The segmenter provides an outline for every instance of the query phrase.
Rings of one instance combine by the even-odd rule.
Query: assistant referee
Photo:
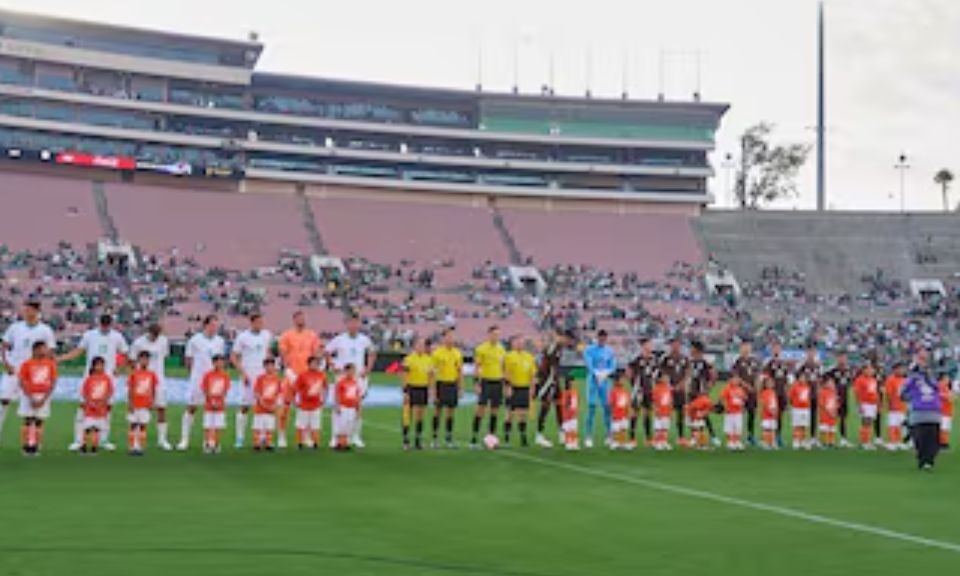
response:
[[[506,351],[500,341],[500,335],[498,326],[491,326],[488,330],[487,339],[474,350],[475,378],[475,390],[478,396],[478,401],[473,423],[473,433],[470,447],[477,448],[479,432],[483,418],[489,413],[489,434],[496,434],[498,413],[503,400],[504,363]]]

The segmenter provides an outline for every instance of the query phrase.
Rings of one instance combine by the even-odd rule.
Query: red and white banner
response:
[[[57,154],[55,161],[58,164],[103,168],[118,170],[136,170],[136,160],[132,158],[120,156],[119,157],[95,155],[84,153],[65,152]]]

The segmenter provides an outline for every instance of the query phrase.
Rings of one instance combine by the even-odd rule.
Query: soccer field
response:
[[[16,421],[8,418],[0,461],[0,574],[146,575],[193,574],[398,574],[582,575],[655,574],[823,575],[836,574],[901,575],[926,567],[951,575],[960,564],[960,473],[955,454],[945,454],[933,475],[915,471],[910,453],[817,452],[809,453],[652,452],[614,453],[598,450],[574,454],[530,448],[526,450],[402,452],[399,448],[399,409],[369,410],[365,432],[370,447],[363,451],[260,454],[228,448],[219,456],[152,451],[142,459],[119,453],[84,457],[67,453],[73,406],[56,405],[43,456],[37,459],[22,458],[15,446]],[[460,411],[460,439],[467,438],[468,409]],[[114,441],[124,439],[117,411]]]

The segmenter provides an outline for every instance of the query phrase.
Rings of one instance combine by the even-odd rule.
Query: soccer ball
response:
[[[485,447],[489,450],[493,450],[498,447],[499,441],[496,435],[492,434],[489,434],[484,437],[483,442]]]

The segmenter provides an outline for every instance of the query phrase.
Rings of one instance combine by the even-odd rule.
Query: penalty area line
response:
[[[938,540],[861,523],[842,520],[790,508],[762,503],[691,488],[683,487],[594,468],[589,468],[577,465],[510,451],[498,451],[498,454],[504,457],[618,482],[648,488],[662,492],[694,498],[762,512],[812,523],[912,544],[956,553],[960,553],[960,544]]]

